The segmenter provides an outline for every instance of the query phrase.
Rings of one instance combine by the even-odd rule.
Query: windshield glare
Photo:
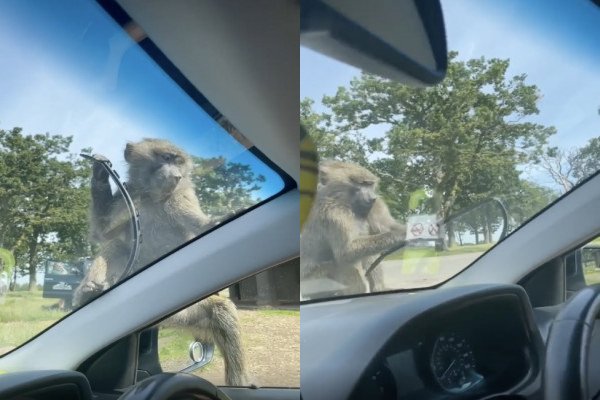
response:
[[[483,2],[466,0],[442,2],[448,39],[449,63],[446,79],[431,88],[416,88],[360,71],[302,47],[301,52],[301,121],[313,140],[320,156],[319,185],[315,204],[301,235],[302,296],[304,300],[398,289],[434,287],[459,273],[504,237],[600,168],[600,121],[597,97],[600,85],[595,77],[599,60],[592,38],[598,38],[600,10],[590,2],[540,2]]]

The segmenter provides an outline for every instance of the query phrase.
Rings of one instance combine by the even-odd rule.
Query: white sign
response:
[[[418,239],[433,240],[441,238],[440,229],[437,223],[437,215],[427,214],[429,215],[419,215],[409,216],[407,219],[407,233],[406,240],[413,240]]]

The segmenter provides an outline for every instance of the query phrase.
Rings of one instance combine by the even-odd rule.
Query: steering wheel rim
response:
[[[209,400],[220,400],[229,399],[218,388],[206,380],[194,375],[183,373],[161,373],[145,379],[129,389],[124,394],[119,397],[119,400],[171,400],[186,399]]]
[[[549,400],[572,399],[589,399],[589,392],[587,375],[588,371],[588,361],[589,349],[594,323],[600,311],[600,283],[582,289],[567,303],[554,320],[549,333],[546,349],[546,358],[544,366],[543,385],[544,394],[543,398]]]

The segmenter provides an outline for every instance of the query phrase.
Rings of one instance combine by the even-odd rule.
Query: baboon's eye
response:
[[[172,162],[174,160],[175,156],[174,154],[168,153],[161,153],[161,157],[164,161],[168,162]]]

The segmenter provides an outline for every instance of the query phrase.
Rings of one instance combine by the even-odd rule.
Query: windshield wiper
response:
[[[140,223],[139,213],[136,209],[133,201],[126,187],[125,183],[121,182],[119,174],[112,167],[112,163],[104,157],[100,158],[95,155],[92,155],[81,153],[80,156],[95,163],[99,163],[105,170],[113,180],[124,199],[128,209],[130,217],[130,222],[132,233],[132,246],[127,264],[123,273],[119,280],[123,279],[130,274],[138,258],[141,240]]]

